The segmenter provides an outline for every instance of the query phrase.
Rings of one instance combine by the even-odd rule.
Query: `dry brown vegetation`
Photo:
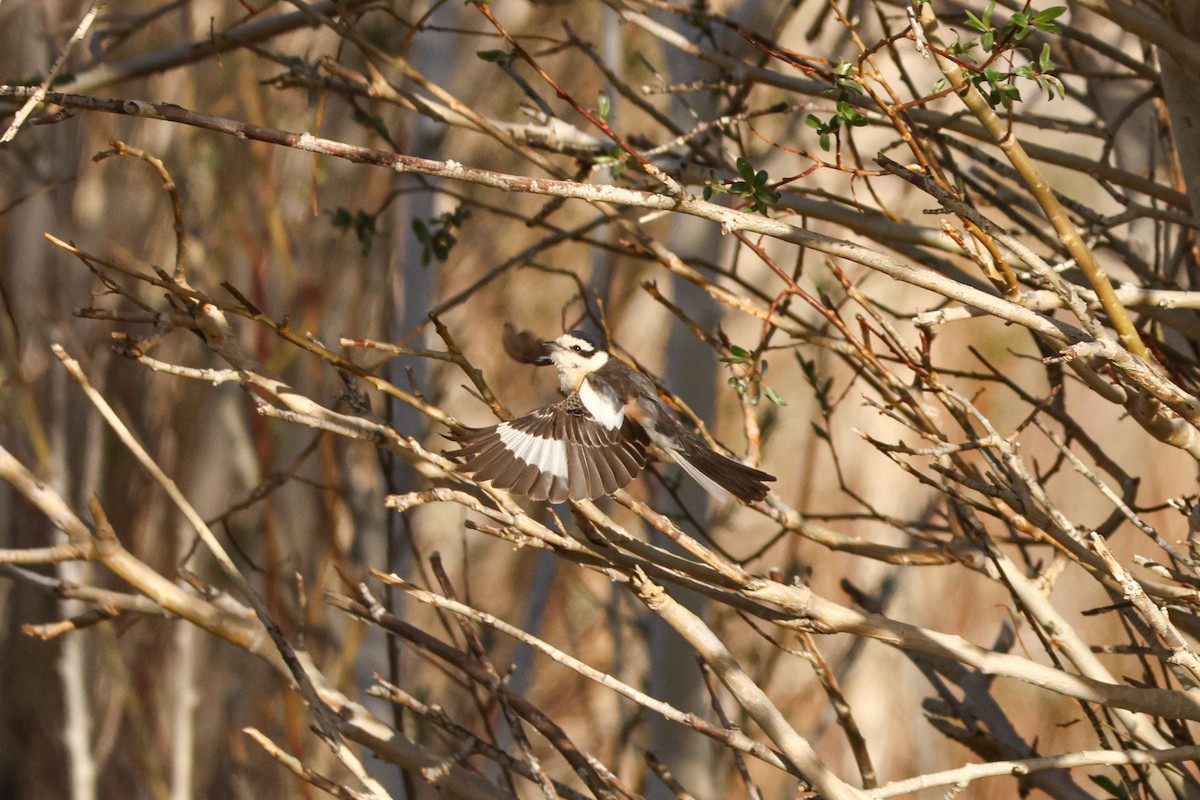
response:
[[[702,797],[1199,797],[1200,636],[1200,265],[1194,197],[1200,189],[1200,2],[1073,0],[1068,7],[943,0],[909,6],[889,0],[697,3],[621,0],[588,3],[132,0],[98,8],[76,0],[0,1],[0,357],[0,797]],[[455,424],[482,425],[555,399],[553,376],[508,358],[500,341],[506,322],[548,338],[574,326],[601,330],[706,437],[780,478],[764,503],[715,507],[671,465],[657,464],[610,500],[546,507],[470,481],[440,454]]]

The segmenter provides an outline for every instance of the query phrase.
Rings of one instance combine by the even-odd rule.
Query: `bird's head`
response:
[[[575,391],[586,376],[599,369],[609,360],[609,354],[594,336],[580,331],[572,331],[545,343],[551,361],[558,370],[565,391]]]

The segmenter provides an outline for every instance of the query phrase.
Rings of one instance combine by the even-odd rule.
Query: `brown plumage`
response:
[[[688,434],[681,442],[681,455],[691,466],[745,503],[757,502],[765,498],[770,490],[766,483],[776,481],[774,476],[722,455],[708,448],[698,437]]]
[[[747,504],[764,499],[774,476],[712,451],[698,436],[682,427],[659,400],[653,382],[608,353],[593,339],[575,331],[537,348],[529,334],[506,330],[505,347],[514,358],[529,363],[554,363],[565,400],[517,419],[486,428],[469,428],[450,437],[463,446],[445,455],[463,462],[458,471],[533,499],[553,501],[593,499],[613,492],[631,482],[646,463],[646,446],[652,442],[718,500],[728,491]]]
[[[532,499],[556,502],[597,498],[614,492],[634,479],[646,463],[646,438],[635,423],[628,422],[618,430],[608,429],[593,419],[575,394],[559,403],[536,411],[524,417],[487,428],[468,428],[449,437],[463,445],[460,449],[445,453],[448,457],[463,460],[460,471]]]

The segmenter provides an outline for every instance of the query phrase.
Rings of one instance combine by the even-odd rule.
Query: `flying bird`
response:
[[[519,343],[507,329],[504,344],[511,355],[526,363],[555,365],[565,399],[519,418],[483,428],[469,428],[449,436],[462,447],[445,454],[462,462],[458,471],[536,500],[562,501],[592,499],[612,493],[630,483],[647,463],[646,445],[654,443],[715,498],[724,501],[727,491],[748,504],[765,498],[775,477],[711,450],[702,439],[682,426],[659,399],[652,380],[612,355],[593,337],[577,330],[537,346],[526,340]]]

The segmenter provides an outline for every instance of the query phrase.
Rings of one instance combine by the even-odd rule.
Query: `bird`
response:
[[[629,484],[647,464],[647,445],[654,444],[713,496],[723,502],[728,491],[746,504],[765,499],[774,476],[713,451],[699,436],[685,428],[659,399],[653,381],[610,353],[597,338],[583,331],[572,331],[534,348],[527,339],[518,344],[507,329],[504,344],[509,353],[526,363],[555,366],[564,400],[490,427],[466,428],[447,436],[462,447],[444,454],[459,462],[458,472],[532,499],[554,502],[589,500],[611,494]]]

